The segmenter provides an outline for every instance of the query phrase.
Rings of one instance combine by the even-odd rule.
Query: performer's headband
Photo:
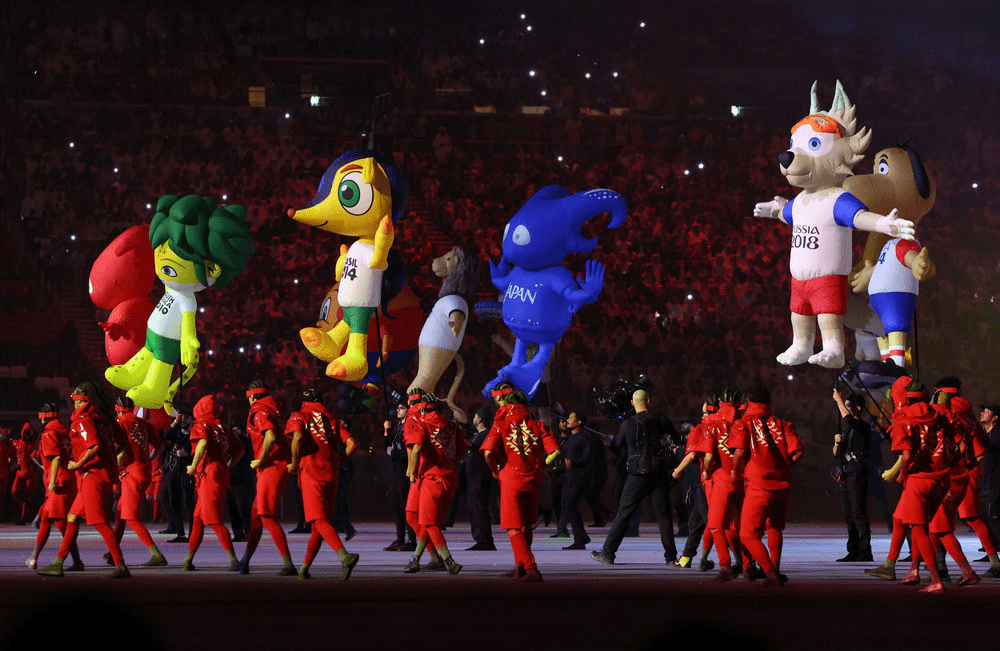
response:
[[[39,412],[38,415],[39,420],[46,419],[53,419],[58,418],[58,412]]]
[[[73,393],[70,397],[74,401],[83,401],[85,402],[90,400],[89,396],[82,394]]]
[[[516,390],[512,387],[504,387],[506,388],[491,391],[491,396],[494,398],[498,398],[512,393]]]
[[[124,406],[115,404],[115,411],[118,413],[128,413],[132,410]]]
[[[925,391],[911,391],[907,390],[905,394],[906,398],[920,398],[928,396]]]
[[[251,397],[257,395],[264,395],[268,394],[268,389],[264,387],[259,387],[255,388],[246,390],[246,397]]]
[[[942,393],[954,395],[958,395],[958,388],[954,387],[941,387],[937,390]]]
[[[420,402],[424,401],[424,395],[418,393],[412,394],[407,397],[408,404],[413,405]]]

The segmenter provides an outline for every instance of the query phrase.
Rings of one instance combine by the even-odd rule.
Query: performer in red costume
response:
[[[706,492],[708,500],[708,517],[707,530],[711,532],[720,564],[718,580],[725,581],[733,579],[741,568],[748,569],[752,559],[743,553],[739,535],[740,514],[744,490],[742,475],[734,475],[733,456],[729,445],[730,430],[738,417],[737,408],[743,400],[738,391],[726,389],[719,397],[718,409],[704,418],[702,423],[704,435],[695,450],[703,455],[703,476],[710,485]],[[730,551],[736,556],[736,567],[733,566]]]
[[[299,573],[300,579],[309,579],[311,565],[317,554],[323,540],[336,552],[342,563],[342,581],[348,580],[360,556],[346,551],[332,523],[337,493],[340,462],[339,445],[344,443],[346,456],[352,454],[357,447],[345,424],[337,419],[322,403],[322,397],[318,390],[310,388],[303,392],[301,409],[290,416],[286,424],[285,433],[291,440],[291,460],[287,467],[289,474],[299,473],[305,521],[311,525],[311,535]]]
[[[949,395],[949,419],[953,426],[964,433],[967,441],[971,441],[971,449],[966,449],[966,459],[968,467],[968,487],[962,500],[958,507],[958,517],[976,533],[986,553],[984,560],[990,561],[990,568],[983,574],[991,578],[1000,578],[1000,559],[997,552],[997,543],[994,539],[991,531],[981,517],[979,510],[979,488],[982,477],[981,463],[986,453],[988,445],[988,438],[980,423],[973,413],[973,406],[968,400],[960,395],[961,382],[957,377],[950,376],[941,379],[935,385],[938,390]]]
[[[444,566],[450,574],[458,574],[462,568],[451,556],[440,527],[457,489],[458,477],[458,461],[466,452],[466,442],[459,427],[443,410],[451,411],[444,402],[429,394],[424,394],[419,419],[414,419],[412,428],[409,418],[404,429],[404,437],[408,452],[407,476],[412,483],[407,505],[407,518],[417,535],[417,548],[403,572],[414,573],[420,570],[420,558],[425,548],[432,543]],[[416,518],[411,510],[415,492],[417,502]]]
[[[146,420],[133,413],[134,403],[129,397],[118,398],[116,406],[117,421],[126,436],[126,445],[118,455],[117,459],[121,483],[121,496],[118,503],[118,520],[115,531],[116,537],[120,544],[126,524],[138,537],[151,553],[151,558],[143,565],[148,566],[167,566],[167,561],[155,544],[148,531],[141,521],[143,498],[151,480],[152,469],[150,457],[158,457],[164,446],[154,427]]]
[[[203,539],[205,524],[211,527],[230,560],[229,570],[236,571],[241,568],[235,553],[231,536],[224,523],[224,515],[230,479],[230,468],[241,459],[245,451],[243,445],[230,429],[223,427],[218,415],[214,396],[210,394],[200,399],[193,409],[194,422],[190,432],[190,441],[194,447],[192,462],[187,468],[187,473],[195,477],[197,496],[187,555],[181,568],[189,572],[195,570],[193,559]]]
[[[17,468],[11,488],[11,495],[15,504],[19,506],[20,514],[17,520],[17,525],[23,525],[30,520],[28,512],[29,502],[36,491],[40,477],[39,468],[33,460],[36,454],[38,446],[38,440],[32,427],[26,422],[23,426],[17,439],[13,443]]]
[[[791,467],[805,452],[792,424],[774,417],[770,409],[770,393],[765,387],[757,386],[749,393],[747,410],[743,417],[734,424],[728,442],[733,454],[733,477],[745,475],[746,491],[740,518],[740,539],[746,552],[758,563],[765,574],[764,585],[783,585],[788,579],[779,573],[784,531],[791,492]],[[761,540],[766,529],[768,540],[767,548]]]
[[[286,536],[277,519],[281,499],[290,478],[287,467],[291,459],[289,443],[286,437],[279,435],[283,430],[280,426],[280,407],[262,380],[254,380],[249,386],[246,393],[250,407],[246,431],[253,447],[254,457],[249,466],[257,471],[256,495],[251,511],[251,520],[244,557],[240,562],[240,574],[248,574],[250,560],[262,536],[263,528],[267,528],[282,558],[283,566],[278,576],[293,576],[297,574],[289,553]]]
[[[42,461],[46,488],[46,498],[40,510],[40,523],[35,548],[26,562],[28,569],[36,569],[38,556],[48,540],[53,521],[61,534],[65,537],[66,519],[76,494],[76,474],[68,470],[67,466],[72,459],[72,449],[69,438],[69,430],[59,421],[56,405],[47,402],[39,410],[38,417],[43,427],[39,443],[39,455]],[[75,563],[66,570],[79,571],[84,568],[77,547],[74,543],[69,549]]]
[[[894,530],[886,565],[865,572],[880,578],[895,580],[894,564],[902,544],[902,533],[896,534],[895,527],[901,524],[910,526],[914,559],[929,559],[927,565],[932,581],[922,592],[944,592],[944,587],[937,569],[934,552],[928,533],[928,526],[946,493],[949,472],[954,454],[954,439],[948,432],[949,424],[927,402],[928,395],[923,385],[903,376],[895,382],[892,389],[893,402],[896,406],[891,430],[892,450],[901,454],[894,467],[882,474],[884,479],[892,479],[897,475],[904,489],[894,513]],[[902,583],[910,585],[920,582],[918,570],[912,569]]]
[[[499,407],[492,427],[481,447],[487,463],[500,482],[500,525],[508,532],[516,565],[511,576],[523,582],[541,582],[542,578],[531,550],[532,528],[536,520],[544,467],[554,461],[559,453],[558,441],[543,423],[533,418],[527,407],[528,397],[508,382],[501,382],[490,392]]]
[[[692,463],[698,461],[700,468],[700,478],[707,504],[711,504],[712,482],[706,463],[707,455],[700,451],[708,446],[704,438],[709,435],[705,420],[718,411],[718,397],[713,395],[709,397],[703,404],[702,421],[690,430],[687,437],[685,452],[685,456],[671,474],[675,480],[680,478],[684,470]],[[714,543],[714,537],[707,523],[702,538],[702,545],[700,559],[697,567],[699,571],[710,571],[715,565],[708,557]],[[679,567],[689,567],[692,559],[683,555],[678,562]]]
[[[48,567],[38,572],[42,576],[63,576],[63,563],[78,535],[79,529],[78,519],[82,517],[101,534],[111,555],[115,568],[108,578],[126,578],[130,576],[117,539],[109,524],[108,506],[117,469],[113,442],[123,437],[117,431],[118,425],[108,402],[99,388],[90,382],[84,382],[75,389],[71,397],[75,408],[71,418],[70,438],[74,460],[67,465],[67,470],[76,471],[78,491],[69,512],[64,539],[56,558]]]
[[[928,564],[937,562],[939,547],[943,547],[958,565],[962,572],[962,577],[958,582],[959,586],[972,585],[979,583],[981,579],[972,569],[954,533],[955,519],[959,505],[964,499],[969,483],[968,465],[974,462],[971,432],[953,420],[950,408],[950,393],[936,390],[932,406],[943,422],[947,422],[946,434],[952,437],[955,451],[946,483],[946,493],[932,519],[929,528],[935,550],[935,558],[923,560]],[[942,559],[938,572],[943,577],[948,573]],[[911,571],[920,569],[918,559],[914,554]]]

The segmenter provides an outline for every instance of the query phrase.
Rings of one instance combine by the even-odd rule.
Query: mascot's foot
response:
[[[329,363],[326,370],[326,375],[332,378],[352,382],[360,380],[368,373],[368,365],[365,356],[358,357],[349,355],[344,355]]]
[[[330,336],[317,328],[311,327],[300,329],[300,338],[308,352],[323,361],[330,362],[337,358],[343,350],[346,340],[338,347],[335,341]]]
[[[809,357],[808,362],[825,368],[836,369],[841,369],[845,364],[845,357],[843,351],[831,351],[824,349],[818,353]]]
[[[105,377],[108,382],[117,388],[124,390],[134,386],[143,380],[142,376],[135,378],[129,371],[126,365],[114,365],[105,370]]]
[[[506,369],[506,373],[510,381],[514,384],[516,388],[524,392],[531,399],[536,392],[539,386],[544,368],[537,365],[533,366],[530,363],[522,367],[515,367]]]
[[[159,409],[164,403],[167,394],[168,386],[161,388],[148,386],[147,384],[143,384],[130,389],[127,393],[127,397],[133,400],[136,406],[151,409]]]
[[[811,346],[794,343],[788,349],[775,358],[781,365],[793,366],[803,364],[810,360],[810,356],[812,352]]]

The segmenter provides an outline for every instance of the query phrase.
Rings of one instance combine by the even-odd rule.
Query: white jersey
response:
[[[383,270],[370,268],[370,263],[374,255],[374,245],[359,241],[354,242],[348,251],[338,291],[338,302],[343,307],[378,307],[380,303]]]
[[[910,268],[902,262],[909,251],[920,251],[920,246],[917,241],[907,242],[899,238],[895,238],[886,243],[881,251],[870,280],[868,290],[870,295],[889,292],[903,292],[913,294],[919,294],[919,283]]]
[[[858,211],[867,209],[858,199],[842,188],[831,188],[812,193],[802,192],[783,208],[781,219],[792,226],[792,237],[790,259],[790,270],[793,277],[802,282],[824,276],[849,274],[851,266],[853,220]]]
[[[466,302],[461,296],[453,294],[439,298],[430,314],[425,321],[420,334],[418,345],[457,351],[461,345],[468,320],[468,307]],[[461,311],[465,317],[457,338],[449,326],[449,315],[456,310]]]
[[[197,303],[193,287],[203,288],[202,284],[196,283],[191,286],[173,286],[165,285],[165,292],[148,318],[147,327],[153,332],[160,336],[176,340],[181,340],[181,334],[182,314],[197,311]]]

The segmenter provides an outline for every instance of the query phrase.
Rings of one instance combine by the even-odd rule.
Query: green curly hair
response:
[[[214,198],[194,195],[179,196],[170,194],[162,196],[158,201],[150,228],[150,241],[154,249],[167,242],[175,253],[182,258],[195,263],[195,272],[199,282],[205,286],[209,285],[205,265],[206,259],[220,266],[221,273],[213,286],[224,287],[246,268],[248,259],[254,252],[254,247],[246,221],[248,211],[242,205],[234,204],[217,207]]]

